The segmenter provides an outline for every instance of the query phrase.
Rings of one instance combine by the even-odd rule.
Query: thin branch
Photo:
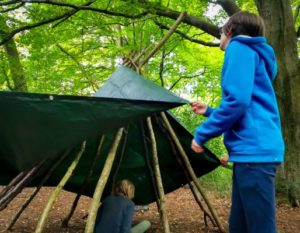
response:
[[[146,63],[147,63],[150,58],[162,47],[174,32],[179,25],[184,19],[186,15],[185,11],[184,13],[183,11],[178,17],[175,22],[167,33],[156,46],[141,62],[140,67],[141,67]]]
[[[14,178],[10,182],[0,193],[0,199],[13,187],[22,179],[23,179],[26,174],[26,173],[27,172],[23,171],[21,172]]]
[[[74,13],[67,16],[58,22],[53,25],[52,28],[55,28],[56,27],[64,22],[73,15],[75,14],[80,10],[75,10],[72,12]],[[92,1],[88,2],[85,4],[84,5],[84,6],[88,6],[95,2],[96,1]]]
[[[147,124],[151,141],[152,152],[153,166],[156,180],[156,184],[158,189],[159,199],[159,211],[161,219],[163,223],[164,231],[164,233],[170,233],[169,222],[167,216],[167,205],[165,199],[165,195],[161,174],[159,164],[156,140],[152,124],[151,119],[150,117],[147,117]]]
[[[0,211],[6,208],[7,205],[22,191],[24,187],[32,181],[32,180],[37,174],[42,165],[44,164],[45,160],[46,159],[44,159],[31,169],[27,172],[26,172],[25,176],[23,176],[21,180],[18,181],[16,185],[11,187],[3,197],[1,197],[0,202]]]
[[[70,11],[66,11],[64,14],[42,21],[22,27],[16,29],[9,33],[0,41],[0,45],[2,45],[11,39],[15,35],[20,32],[24,31],[44,25],[58,20],[67,18],[71,16],[76,12],[80,10],[86,10],[93,11],[101,13],[115,16],[119,16],[129,18],[140,18],[148,14],[148,12],[146,11],[142,13],[135,15],[130,15],[117,12],[114,12],[97,8],[92,7],[83,5],[77,5],[66,3],[58,2],[47,0],[21,0],[23,1],[19,1],[15,2],[26,3],[48,4],[52,5],[63,6],[72,8],[74,9]]]
[[[37,23],[35,23],[18,28],[5,35],[3,39],[0,41],[0,45],[2,45],[6,43],[11,39],[18,33],[34,28],[44,25],[66,17],[69,15],[73,14],[74,10],[70,11],[68,11],[61,15],[50,18],[43,21],[41,21]]]
[[[120,154],[120,158],[118,162],[117,167],[115,170],[112,180],[112,187],[115,187],[117,180],[118,174],[122,164],[125,153],[126,147],[127,146],[128,134],[129,127],[128,125],[125,129],[124,127],[124,138],[122,148]]]
[[[93,233],[97,214],[100,201],[106,184],[110,175],[113,164],[117,151],[120,142],[122,137],[123,132],[123,128],[120,128],[117,132],[106,159],[104,166],[102,170],[96,186],[90,206],[89,213],[85,229],[85,233]]]
[[[66,55],[73,61],[77,64],[82,73],[85,77],[86,79],[90,84],[94,91],[97,91],[98,89],[98,87],[96,83],[91,79],[82,65],[77,59],[59,44],[56,44],[57,47]]]
[[[165,51],[166,53],[165,49],[165,47],[162,52],[160,65],[159,66],[159,77],[161,82],[161,86],[164,87],[164,81],[163,77],[164,69],[164,61],[166,56]]]
[[[161,116],[171,136],[175,143],[180,154],[181,155],[185,165],[186,166],[191,177],[193,181],[201,195],[207,206],[219,229],[220,232],[223,233],[225,232],[219,218],[216,213],[205,193],[203,191],[199,184],[199,182],[195,173],[191,165],[187,155],[182,146],[179,140],[169,122],[165,114],[166,113],[161,112]]]
[[[196,43],[206,46],[213,47],[218,47],[219,45],[219,43],[208,42],[202,41],[204,40],[195,39],[186,35],[185,33],[178,30],[175,30],[175,34],[176,33],[181,36],[181,37],[190,41]],[[163,29],[169,30],[170,28],[167,26],[161,23],[156,20],[154,20],[155,24],[159,26],[162,30]],[[220,35],[218,35],[217,38],[220,38]]]
[[[171,90],[183,79],[191,79],[199,76],[204,74],[206,70],[206,67],[205,67],[203,72],[202,72],[199,74],[197,74],[189,76],[180,76],[172,85],[169,89],[170,90]]]
[[[0,13],[4,13],[15,10],[25,5],[24,3],[21,3],[13,7],[5,9],[0,11]]]
[[[22,0],[21,2],[27,3],[46,4],[58,6],[60,6],[72,8],[76,10],[83,10],[94,11],[100,13],[116,16],[119,16],[127,18],[140,18],[148,14],[148,11],[143,12],[136,15],[126,14],[119,12],[108,11],[108,10],[83,5],[69,4],[71,3],[62,2],[58,2],[50,0]]]
[[[35,233],[40,233],[44,232],[45,225],[50,212],[59,194],[62,190],[69,179],[72,175],[79,162],[80,159],[85,150],[86,146],[86,142],[85,140],[82,144],[79,152],[68,168],[62,179],[61,179],[59,183],[56,187],[52,192],[46,205],[40,218],[36,227]]]
[[[13,1],[9,1],[0,3],[0,6],[5,6],[15,4],[21,2],[18,0],[11,0]]]
[[[215,227],[217,225],[212,217],[204,207],[202,204],[200,196],[201,196],[194,184],[193,185],[192,179],[189,174],[188,171],[179,155],[178,151],[177,151],[175,143],[172,139],[171,135],[163,124],[161,119],[156,116],[155,117],[156,123],[159,127],[161,131],[167,138],[173,154],[182,170],[186,180],[191,190],[193,195],[201,210],[203,211],[204,215],[204,221],[206,226],[208,226],[207,220],[207,216]]]
[[[159,197],[157,187],[155,181],[153,163],[149,155],[148,144],[146,143],[150,141],[148,137],[146,136],[145,131],[144,125],[143,121],[141,121],[140,128],[141,136],[143,141],[144,153],[143,152],[145,160],[148,170],[147,168],[150,178],[151,178],[151,182],[155,198],[157,207],[159,210],[159,201],[158,203]]]
[[[114,16],[117,16],[134,19],[135,18],[141,18],[146,15],[150,13],[169,18],[173,19],[177,19],[181,12],[168,9],[164,9],[153,7],[146,2],[148,1],[139,1],[141,6],[144,7],[144,12],[134,15],[111,11],[94,7],[73,4],[62,2],[58,2],[50,0],[24,0],[20,1],[12,1],[9,3],[21,3],[44,4],[53,5],[57,6],[73,8],[73,11],[67,12],[65,14],[46,20],[19,28],[11,32],[0,42],[0,46],[1,45],[10,39],[16,34],[20,32],[46,24],[57,20],[64,19],[70,15],[74,14],[74,11],[82,10],[86,10]],[[219,30],[217,26],[210,23],[198,17],[193,16],[188,14],[186,14],[182,22],[192,26],[196,27],[213,36],[219,39]],[[202,42],[191,38],[190,40],[197,43]],[[188,39],[188,37],[185,38]]]
[[[23,204],[16,214],[13,217],[11,222],[7,228],[7,231],[10,231],[20,216],[27,207],[31,202],[36,195],[42,187],[43,185],[48,179],[52,174],[53,172],[62,161],[69,155],[70,149],[69,149],[65,151],[59,158],[51,167],[43,178],[39,185],[36,187],[28,198]]]
[[[86,188],[90,181],[92,176],[99,157],[101,152],[101,151],[105,136],[103,135],[102,135],[99,142],[96,153],[92,162],[88,170],[89,171],[87,176],[85,178],[81,187],[74,200],[72,204],[72,206],[68,214],[62,222],[61,226],[66,228],[67,227],[68,227],[69,220],[70,220],[74,213],[78,204],[80,198],[82,194]]]

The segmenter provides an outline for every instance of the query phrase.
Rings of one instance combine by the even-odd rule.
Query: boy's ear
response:
[[[232,37],[232,31],[230,30],[227,32],[225,32],[226,37]]]
[[[225,34],[228,39],[231,39],[232,38],[232,34],[233,33],[229,32]]]

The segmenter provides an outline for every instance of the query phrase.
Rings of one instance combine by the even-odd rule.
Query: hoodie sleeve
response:
[[[215,109],[209,106],[208,105],[206,111],[203,115],[206,117],[209,117]]]
[[[135,210],[135,206],[133,202],[131,200],[130,202],[126,207],[124,210],[123,215],[122,223],[120,228],[120,232],[125,233],[130,233],[132,221],[132,218]]]
[[[223,97],[219,107],[214,109],[203,124],[196,128],[194,136],[195,141],[200,145],[202,145],[212,138],[220,135],[229,129],[235,122],[246,110],[250,103],[254,83],[255,67],[255,52],[246,45],[235,41],[232,41],[228,46],[226,50],[222,74],[222,85]]]

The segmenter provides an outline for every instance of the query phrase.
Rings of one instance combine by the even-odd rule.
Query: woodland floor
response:
[[[167,195],[168,217],[170,225],[170,229],[172,233],[210,233],[217,232],[209,222],[209,228],[205,228],[203,219],[203,215],[193,198],[189,189],[181,188]],[[47,233],[79,233],[84,232],[84,228],[86,221],[85,217],[88,212],[90,198],[86,197],[81,198],[78,206],[72,219],[71,219],[69,228],[60,228],[62,220],[69,210],[75,195],[64,191],[60,195],[53,209],[50,214],[47,224]],[[43,208],[52,190],[51,188],[43,188],[34,200],[21,216],[14,228],[12,232],[25,233],[33,232]],[[279,202],[277,206],[277,213],[278,233],[300,233],[300,208],[291,208],[286,204]],[[12,217],[22,203],[31,194],[31,189],[28,188],[23,191],[6,209],[0,212],[0,232],[4,232]],[[143,219],[147,219],[153,224],[147,233],[154,233],[163,232],[159,222],[159,216],[157,212],[155,204],[150,204],[148,212],[137,211],[134,218],[134,223]],[[217,197],[209,192],[207,195],[215,208],[223,225],[227,227],[226,221],[230,207],[230,198]],[[3,188],[0,185],[0,190]]]

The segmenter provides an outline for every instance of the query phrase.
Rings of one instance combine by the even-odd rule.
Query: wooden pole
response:
[[[163,222],[164,232],[166,233],[170,233],[169,225],[167,216],[166,211],[167,206],[166,206],[164,190],[162,181],[161,176],[159,165],[158,157],[157,152],[157,148],[156,141],[150,117],[147,117],[147,123],[152,143],[153,162],[154,170],[155,175],[156,179],[160,201],[160,206],[159,204],[160,209],[159,210],[162,222]]]
[[[148,62],[149,59],[161,48],[174,32],[177,28],[186,15],[186,13],[184,12],[182,12],[177,19],[174,24],[170,29],[166,35],[163,38],[157,45],[141,62],[139,66],[140,67],[141,67]]]
[[[204,207],[202,204],[201,199],[201,195],[192,181],[192,180],[186,167],[183,163],[182,159],[179,155],[174,142],[172,139],[170,134],[163,124],[162,125],[161,119],[156,116],[155,118],[158,126],[159,126],[161,130],[166,136],[169,142],[173,153],[185,176],[186,180],[195,199],[195,200],[204,214],[204,221],[206,226],[208,226],[207,220],[207,216],[215,227],[217,225],[212,217]]]
[[[85,233],[93,233],[94,231],[95,222],[100,202],[103,191],[106,184],[111,171],[112,166],[114,161],[118,146],[121,140],[123,132],[123,128],[120,128],[117,133],[116,135],[113,143],[108,154],[105,164],[95,189],[92,201],[90,208],[87,222],[85,230]]]
[[[0,199],[11,189],[27,174],[25,173],[27,172],[23,171],[19,173],[16,177],[12,179],[8,185],[1,191],[0,195]]]
[[[0,211],[6,208],[7,205],[20,193],[23,189],[34,177],[37,173],[38,171],[44,163],[45,162],[45,158],[43,161],[39,162],[40,163],[27,172],[25,176],[22,176],[22,178],[18,180],[17,184],[16,184],[10,188],[0,200]]]
[[[151,182],[156,201],[157,209],[159,209],[159,197],[156,182],[155,184],[155,180],[153,168],[153,162],[152,164],[149,155],[149,153],[147,144],[147,140],[145,132],[144,125],[143,121],[141,121],[141,132],[143,141],[144,149],[144,156],[145,160],[148,170],[151,180]]]
[[[85,150],[86,141],[84,141],[79,152],[74,160],[69,167],[66,173],[58,185],[52,192],[48,202],[45,207],[37,225],[35,232],[36,233],[42,233],[44,230],[46,222],[47,219],[51,209],[55,202],[57,197],[62,189],[73,173],[73,172],[77,165],[81,157]]]
[[[89,172],[87,176],[85,178],[82,185],[73,202],[70,210],[68,214],[62,222],[61,226],[66,228],[67,226],[68,228],[68,224],[75,211],[78,204],[80,198],[82,194],[90,180],[91,176],[92,177],[95,166],[98,158],[100,154],[101,150],[104,140],[105,136],[103,135],[102,135],[99,142],[96,153],[92,162],[89,168]]]
[[[119,160],[117,166],[115,170],[115,172],[112,179],[112,193],[113,191],[113,190],[116,184],[117,180],[117,176],[119,172],[123,159],[125,152],[126,147],[127,145],[128,133],[129,127],[125,127],[123,133],[124,131],[124,138],[122,147],[121,152],[119,157],[121,158]]]
[[[213,218],[207,211],[204,207],[201,202],[201,194],[198,190],[195,184],[192,181],[188,183],[188,184],[193,195],[201,210],[203,211],[204,217],[203,216],[205,225],[207,228],[208,226],[207,217],[210,220],[214,227],[218,226],[217,225]]]
[[[10,224],[7,228],[8,231],[11,230],[15,223],[18,219],[22,213],[27,207],[36,195],[43,185],[46,182],[53,172],[57,167],[65,158],[69,153],[70,151],[70,149],[64,152],[64,153],[50,169],[40,183],[39,186],[34,189],[29,197],[23,204],[16,214],[14,216]]]
[[[186,166],[193,181],[201,195],[212,215],[215,221],[220,232],[225,232],[225,231],[218,217],[209,200],[201,188],[196,175],[185,152],[180,142],[175,133],[166,116],[164,112],[161,112],[161,116],[165,124],[180,153]]]

